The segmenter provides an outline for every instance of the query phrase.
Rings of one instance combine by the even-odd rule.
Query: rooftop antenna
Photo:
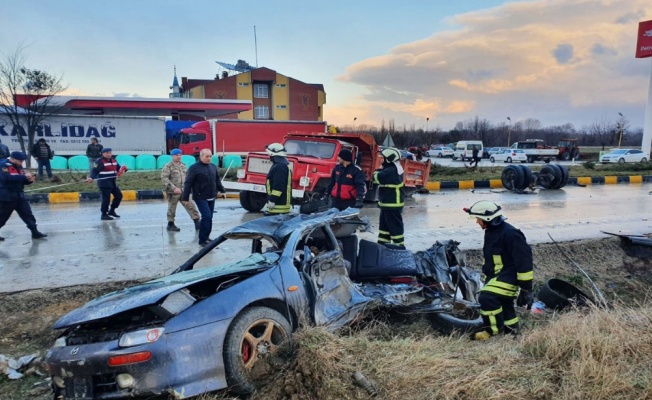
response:
[[[258,66],[257,49],[257,41],[256,30],[256,26],[254,26],[254,30],[255,48],[256,65],[256,69]]]

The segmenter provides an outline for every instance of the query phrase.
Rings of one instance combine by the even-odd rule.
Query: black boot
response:
[[[194,222],[195,230],[198,231],[199,231],[200,227],[200,219],[194,219],[193,222]]]
[[[113,218],[107,214],[106,213],[102,213],[101,218],[101,220],[113,220]]]
[[[5,239],[5,238],[0,236],[0,241],[4,241]]]
[[[169,221],[166,229],[169,231],[173,231],[177,232],[180,231],[180,228],[177,227],[174,223],[174,222]]]
[[[120,216],[116,214],[115,209],[113,208],[111,208],[108,213],[109,216],[117,218],[120,218]]]
[[[49,235],[39,232],[35,226],[34,228],[30,228],[30,230],[32,233],[32,238],[35,239],[39,239],[47,237]]]

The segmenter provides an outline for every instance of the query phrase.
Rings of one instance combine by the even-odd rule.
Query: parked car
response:
[[[600,163],[624,163],[647,162],[649,159],[649,154],[641,150],[637,149],[615,149],[617,150],[612,150],[608,153],[605,154],[600,157]]]
[[[493,147],[488,150],[489,157],[490,156],[496,153],[506,149],[509,149],[509,147]]]
[[[412,153],[407,150],[403,149],[397,149],[401,155],[401,158],[404,159],[417,160],[417,159],[416,155]],[[384,146],[380,146],[380,150],[382,151],[384,149],[388,147]]]
[[[527,162],[527,156],[523,150],[517,149],[504,149],[490,156],[490,160],[493,164],[493,162],[500,161],[510,163],[514,161],[519,161],[523,163]]]
[[[440,157],[438,158],[447,157],[452,157],[453,155],[453,149],[452,149],[448,147],[436,147],[434,148],[429,150],[424,153],[428,157]]]
[[[366,223],[359,218],[359,209],[342,210],[332,209],[316,214],[284,215],[265,217],[246,222],[225,232],[167,276],[99,297],[58,319],[53,327],[61,333],[44,358],[53,381],[54,398],[78,399],[143,397],[164,395],[184,398],[226,388],[240,394],[252,393],[256,388],[251,372],[254,365],[274,353],[291,339],[290,333],[304,323],[334,330],[360,318],[367,309],[379,307],[394,308],[403,313],[427,314],[437,329],[474,330],[482,326],[477,296],[482,286],[480,271],[464,266],[456,241],[437,242],[428,250],[416,253],[387,247],[372,241],[358,240],[356,229]],[[228,262],[233,256],[245,251],[250,254],[241,260]]]

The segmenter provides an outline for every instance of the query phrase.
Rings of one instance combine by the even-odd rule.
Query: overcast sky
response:
[[[631,128],[642,127],[652,64],[652,58],[634,59],[638,22],[652,19],[652,0],[539,0],[531,1],[455,0],[390,1],[382,0],[277,1],[155,0],[126,1],[25,0],[4,2],[0,36],[0,51],[6,53],[24,45],[29,67],[62,74],[73,95],[168,97],[175,64],[178,77],[210,79],[223,70],[214,61],[235,63],[239,58],[305,82],[323,84],[328,97],[323,116],[329,123],[344,127],[353,123],[379,126],[393,119],[397,126],[424,127],[450,129],[458,122],[478,116],[499,124],[533,117],[546,126],[572,123],[577,129],[601,121],[617,121],[619,111],[628,119]]]

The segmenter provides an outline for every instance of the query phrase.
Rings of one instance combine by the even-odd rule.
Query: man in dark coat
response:
[[[101,192],[102,201],[101,204],[101,220],[112,220],[120,217],[115,211],[120,205],[123,195],[117,183],[117,179],[121,168],[120,164],[112,156],[112,148],[104,148],[102,151],[102,157],[96,160],[91,171],[90,176],[86,181],[91,182],[97,179],[97,185]],[[113,194],[113,201],[109,200]]]
[[[23,162],[27,157],[25,153],[19,151],[15,151],[11,153],[9,158],[0,159],[0,229],[4,226],[13,212],[15,210],[31,232],[33,239],[40,239],[48,236],[42,233],[37,230],[36,221],[24,192],[24,186],[32,184],[36,179],[31,173],[25,173],[22,167]],[[5,240],[2,236],[0,241]]]
[[[96,160],[102,156],[102,152],[103,146],[99,144],[97,138],[91,138],[91,143],[87,147],[86,152],[89,162],[90,169],[92,170],[94,164]]]
[[[331,201],[331,206],[336,208],[341,211],[349,207],[362,208],[364,204],[363,202],[366,190],[365,179],[364,174],[359,166],[352,163],[353,158],[351,149],[342,149],[338,154],[338,160],[339,164],[333,169],[330,182],[325,192],[330,195]]]
[[[50,147],[46,142],[45,139],[42,138],[37,141],[32,148],[31,155],[37,160],[38,168],[38,179],[41,180],[43,179],[43,168],[45,168],[47,173],[48,178],[52,179],[52,175],[50,161],[53,158],[54,154]]]
[[[212,223],[213,213],[217,196],[221,196],[226,197],[224,188],[219,177],[217,167],[211,163],[212,151],[209,149],[201,149],[199,161],[188,168],[181,200],[184,207],[189,200],[191,194],[201,216],[199,227],[199,231],[198,238],[200,246],[205,246],[212,240],[209,236],[212,230]]]

